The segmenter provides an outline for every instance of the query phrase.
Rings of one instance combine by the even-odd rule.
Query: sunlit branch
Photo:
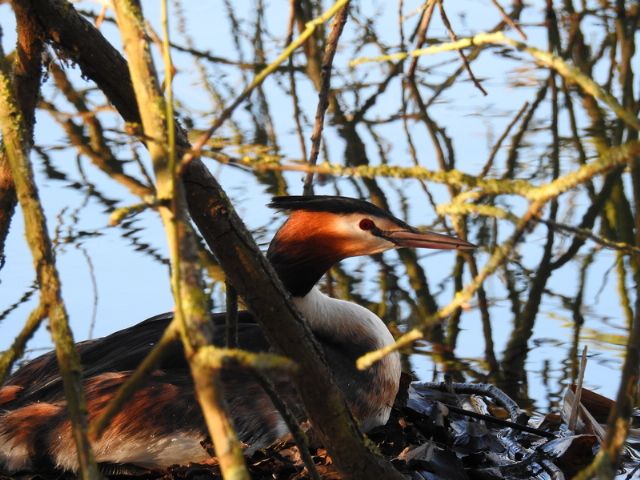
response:
[[[606,150],[596,160],[568,173],[549,183],[537,186],[526,180],[486,178],[465,173],[458,170],[436,171],[419,166],[404,167],[385,164],[372,166],[368,165],[349,167],[337,164],[324,163],[313,167],[305,164],[283,163],[275,157],[261,158],[246,156],[239,159],[216,152],[209,155],[225,163],[247,166],[257,170],[273,170],[309,172],[326,175],[362,178],[389,178],[425,180],[437,183],[463,188],[475,189],[474,195],[518,195],[532,201],[545,200],[555,197],[580,185],[599,175],[603,174],[620,165],[624,165],[640,153],[640,141],[631,141],[623,145]]]
[[[187,207],[183,184],[176,179],[175,163],[171,159],[172,144],[167,132],[166,104],[158,85],[148,43],[140,40],[144,35],[144,21],[140,5],[135,1],[119,0],[113,3],[125,50],[129,58],[129,69],[140,113],[147,145],[153,163],[158,197],[171,203],[171,208],[161,208],[160,212],[167,237],[172,260],[172,288],[176,305],[175,315],[179,326],[186,357],[189,361],[197,397],[202,409],[213,442],[223,475],[229,478],[246,480],[250,478],[243,458],[241,446],[226,409],[219,369],[206,370],[193,360],[198,349],[208,345],[212,340],[209,323],[208,300],[203,290],[202,271],[198,263],[194,236],[186,215]]]
[[[0,355],[0,385],[2,385],[6,377],[9,373],[15,361],[23,355],[27,343],[33,335],[47,315],[47,307],[41,301],[36,308],[30,314],[22,329],[14,339],[12,345]]]
[[[404,52],[376,57],[364,57],[354,60],[349,64],[353,66],[373,62],[383,62],[393,60],[401,60],[406,58],[458,50],[472,46],[491,45],[508,45],[518,50],[527,52],[539,63],[555,70],[561,75],[571,81],[576,83],[587,93],[600,100],[612,109],[616,115],[635,130],[640,130],[640,121],[633,113],[621,106],[615,98],[599,86],[596,82],[576,68],[568,64],[560,57],[549,52],[544,51],[507,37],[501,32],[494,33],[482,33],[469,38],[461,39],[457,41],[433,46],[406,53]]]
[[[132,374],[127,379],[119,388],[100,415],[93,420],[91,424],[89,433],[93,439],[99,439],[115,416],[137,390],[141,383],[149,374],[165,354],[168,347],[178,338],[179,330],[176,322],[174,319],[164,331],[162,336]]]
[[[31,250],[41,292],[41,304],[45,305],[60,370],[63,381],[76,449],[80,472],[84,480],[101,478],[87,435],[86,402],[83,392],[80,360],[69,324],[67,311],[62,297],[60,279],[55,263],[52,245],[48,232],[43,208],[40,202],[31,164],[28,158],[30,142],[27,137],[26,125],[17,103],[13,85],[11,68],[0,46],[0,127],[19,202],[23,212],[27,241]],[[42,312],[38,312],[30,320],[36,321]]]

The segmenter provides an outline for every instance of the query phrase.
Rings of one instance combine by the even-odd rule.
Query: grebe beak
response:
[[[379,231],[378,235],[392,242],[399,248],[407,247],[412,248],[416,248],[468,250],[476,248],[476,245],[462,240],[458,238],[438,233],[426,231],[422,232],[412,229],[405,229],[407,230]]]

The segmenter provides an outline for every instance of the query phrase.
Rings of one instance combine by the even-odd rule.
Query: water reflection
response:
[[[406,51],[418,46],[408,32],[419,29],[414,16],[374,15],[364,4],[356,13],[335,72],[321,161],[329,165],[320,178],[315,192],[366,198],[410,222],[465,237],[482,246],[474,256],[418,254],[408,250],[344,263],[331,271],[322,286],[333,295],[353,300],[376,312],[399,335],[421,324],[463,290],[515,231],[514,223],[526,215],[529,202],[514,191],[498,195],[462,182],[370,176],[365,178],[333,176],[330,167],[423,167],[440,174],[463,172],[477,180],[522,180],[540,186],[593,161],[606,148],[623,144],[630,133],[614,115],[560,75],[535,65],[526,54],[502,47],[469,49],[468,60],[490,94],[486,99],[472,87],[457,56],[421,58],[409,76],[410,59],[349,69],[345,63],[366,51]],[[632,178],[623,165],[584,182],[536,213],[507,257],[471,299],[429,330],[426,341],[417,343],[405,359],[404,367],[426,380],[440,380],[445,373],[458,381],[492,381],[530,409],[557,408],[562,388],[576,379],[578,350],[589,344],[588,385],[614,396],[632,308],[634,275],[638,269],[626,250],[617,250],[606,242],[634,244]],[[151,189],[149,158],[129,145],[134,142],[99,92],[85,90],[77,72],[68,69],[69,82],[92,112],[91,121],[60,87],[62,73],[56,72],[57,85],[47,84],[34,148],[49,219],[59,217],[58,256],[69,263],[68,294],[88,297],[87,262],[73,257],[72,247],[87,252],[94,262],[100,301],[96,311],[97,329],[105,334],[171,307],[164,235],[151,209],[109,228],[108,218],[113,209],[141,202],[136,189]],[[300,194],[304,168],[299,138],[307,141],[312,129],[321,59],[307,52],[294,56],[292,73],[280,70],[205,148],[209,165],[234,200],[235,206],[262,243],[266,243],[282,220],[264,207],[271,195]],[[249,15],[239,23],[227,18],[236,46],[222,51],[235,62],[220,62],[203,55],[175,52],[179,75],[176,88],[180,113],[201,130],[211,122],[211,111],[228,102],[248,79],[244,65],[250,53],[260,65],[265,62],[260,43],[277,52],[282,48],[276,7],[267,7],[273,31],[244,31],[256,21]],[[531,43],[554,52],[586,71],[611,72],[603,85],[617,95],[618,66],[610,63],[614,49],[604,37],[614,30],[612,13],[603,7],[585,8],[578,25],[569,7],[534,1],[524,13],[522,2],[513,2],[510,14],[524,24]],[[0,319],[9,339],[33,298],[31,279],[9,289],[4,275]],[[477,12],[478,30],[505,29],[500,16],[473,1],[450,6],[470,16]],[[223,274],[202,244],[200,255],[208,267],[214,308],[224,310]],[[184,22],[195,28],[176,32],[176,42],[192,45],[193,35],[210,44],[209,29],[195,13],[186,10]],[[446,30],[436,19],[424,43],[446,40]],[[85,144],[64,138],[69,119],[75,120]],[[84,329],[90,301],[78,305],[74,317]],[[102,162],[114,162],[129,181],[120,178]],[[557,35],[552,35],[551,12],[559,18]],[[300,95],[292,100],[293,83]]]

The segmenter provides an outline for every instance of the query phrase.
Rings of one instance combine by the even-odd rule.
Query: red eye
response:
[[[359,226],[361,229],[366,231],[371,230],[375,227],[375,225],[373,221],[367,218],[360,220]]]

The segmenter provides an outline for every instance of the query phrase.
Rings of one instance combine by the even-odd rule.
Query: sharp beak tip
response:
[[[473,250],[479,247],[478,246],[472,243],[460,240],[460,242],[464,242],[465,243],[461,243],[457,248],[459,250],[465,250],[463,251],[472,250]]]

